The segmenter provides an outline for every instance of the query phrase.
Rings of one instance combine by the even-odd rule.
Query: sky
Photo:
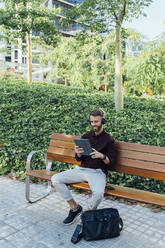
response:
[[[147,17],[140,16],[138,19],[134,19],[131,23],[126,23],[124,26],[124,27],[131,28],[135,29],[137,32],[141,33],[146,36],[147,36],[148,40],[154,40],[160,33],[164,31],[165,33],[165,0],[153,0],[153,2],[150,6],[145,8],[144,11],[147,15]]]

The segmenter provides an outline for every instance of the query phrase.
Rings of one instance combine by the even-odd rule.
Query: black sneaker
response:
[[[68,225],[72,224],[81,213],[82,212],[82,208],[79,204],[77,210],[75,210],[75,211],[71,209],[69,212],[69,213],[68,217],[62,222],[66,225]]]

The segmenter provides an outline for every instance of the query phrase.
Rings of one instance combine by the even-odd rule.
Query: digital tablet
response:
[[[93,152],[92,148],[88,139],[74,139],[75,144],[81,148],[83,148],[84,152],[83,151],[82,155],[88,155]]]

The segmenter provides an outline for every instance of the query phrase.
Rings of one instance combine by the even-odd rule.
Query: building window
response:
[[[22,63],[25,64],[27,63],[27,58],[26,57],[22,57]]]
[[[6,56],[5,59],[6,62],[11,62],[11,56]]]
[[[26,54],[26,45],[22,45],[22,53],[25,54]]]
[[[18,50],[15,50],[15,56],[14,54],[15,59],[18,59]]]

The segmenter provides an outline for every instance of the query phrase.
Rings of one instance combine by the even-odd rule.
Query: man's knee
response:
[[[60,178],[59,174],[56,174],[52,176],[51,179],[52,185],[55,186],[56,184],[60,184],[61,182],[61,176]]]

